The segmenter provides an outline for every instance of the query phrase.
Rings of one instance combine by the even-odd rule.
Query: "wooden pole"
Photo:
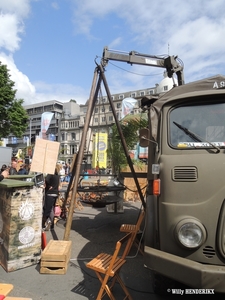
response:
[[[70,233],[73,217],[74,208],[75,204],[75,200],[77,193],[77,189],[79,181],[80,174],[83,157],[84,150],[89,126],[92,114],[94,109],[94,105],[97,98],[99,88],[100,90],[101,79],[99,78],[97,85],[96,85],[98,73],[98,68],[96,68],[94,74],[90,95],[87,111],[86,117],[85,119],[83,131],[79,149],[73,168],[75,168],[72,172],[72,176],[71,180],[73,180],[73,186],[72,195],[69,208],[65,231],[64,234],[64,240],[67,241],[69,240]],[[67,195],[69,194],[68,192]]]

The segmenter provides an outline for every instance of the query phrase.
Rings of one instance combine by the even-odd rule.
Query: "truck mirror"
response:
[[[150,138],[150,133],[148,128],[142,128],[144,129],[140,129],[139,132],[139,145],[144,148],[147,147],[148,147]]]

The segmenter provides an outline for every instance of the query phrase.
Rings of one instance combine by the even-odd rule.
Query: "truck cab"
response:
[[[175,87],[171,90],[156,100],[144,99],[143,105],[148,111],[149,123],[148,121],[147,135],[142,136],[145,146],[148,140],[148,186],[146,202],[146,213],[144,259],[145,266],[154,271],[155,277],[155,291],[165,288],[172,288],[164,285],[162,278],[168,278],[182,283],[190,287],[201,289],[213,289],[217,292],[225,293],[225,76],[218,75],[213,77]],[[160,282],[157,282],[157,276],[161,276]]]

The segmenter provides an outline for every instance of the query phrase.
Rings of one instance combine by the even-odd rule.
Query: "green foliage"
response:
[[[17,137],[21,137],[25,131],[27,127],[28,116],[26,110],[22,107],[23,101],[22,99],[15,99],[16,91],[14,88],[15,83],[10,79],[9,71],[6,65],[2,65],[0,61],[0,138],[4,138],[11,134]]]
[[[121,129],[125,140],[128,151],[134,149],[139,140],[139,129],[147,127],[147,114],[138,114],[136,115],[128,115],[122,120],[120,122]],[[127,158],[124,151],[119,133],[115,123],[112,127],[112,132],[109,144],[108,154],[111,159],[112,163],[112,168],[114,173],[119,173],[120,169],[127,165]]]

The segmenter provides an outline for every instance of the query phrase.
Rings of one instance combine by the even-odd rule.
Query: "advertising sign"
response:
[[[106,133],[96,133],[95,135],[93,149],[93,154],[92,167],[94,168],[98,167],[99,168],[106,168],[107,166],[107,157],[108,139],[108,134]]]

